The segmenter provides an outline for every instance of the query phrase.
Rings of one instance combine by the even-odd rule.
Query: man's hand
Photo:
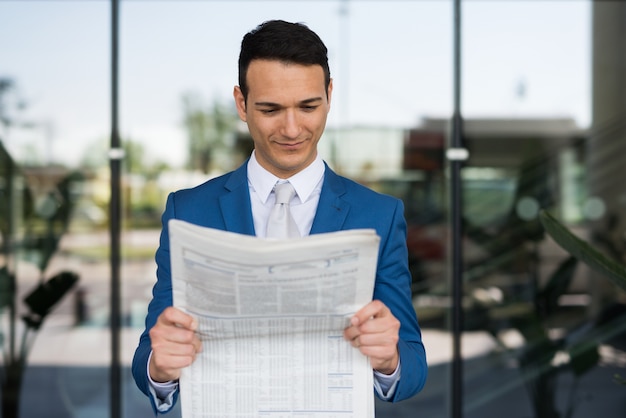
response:
[[[195,359],[197,353],[201,351],[201,341],[195,333],[197,326],[197,321],[191,316],[174,307],[168,307],[158,317],[155,325],[150,329],[149,333],[151,340],[152,354],[149,366],[150,377],[156,382],[167,382],[179,379],[181,369],[191,364]]]
[[[360,352],[369,357],[372,367],[376,370],[384,374],[391,374],[396,370],[399,360],[399,356],[397,348],[397,343],[399,339],[399,333],[400,323],[391,312],[388,307],[378,300],[374,300],[366,305],[355,314],[351,319],[351,325],[344,330],[344,338],[351,342],[352,346],[359,348]]]

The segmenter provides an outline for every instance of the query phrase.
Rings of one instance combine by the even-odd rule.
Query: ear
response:
[[[233,94],[237,110],[239,116],[242,121],[247,122],[246,103],[244,96],[239,86],[235,86],[234,89]]]
[[[331,78],[329,82],[329,84],[327,92],[327,98],[329,109],[330,107],[332,97],[333,85],[333,79]]]

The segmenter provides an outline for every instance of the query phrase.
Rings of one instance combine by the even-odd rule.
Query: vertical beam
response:
[[[624,204],[626,196],[623,177],[626,160],[626,2],[593,1],[591,5],[592,9],[592,99],[591,107],[592,124],[587,142],[586,177],[589,196],[599,200],[604,204],[605,212],[600,219],[587,221],[592,238],[610,227],[613,238],[626,235],[626,214]],[[589,288],[592,300],[589,309],[590,315],[595,316],[616,300],[615,287],[595,272],[590,272]]]
[[[110,176],[111,180],[110,189],[111,194],[110,201],[110,258],[111,276],[110,309],[111,354],[110,391],[110,417],[115,418],[121,418],[121,376],[120,353],[120,237],[121,223],[120,219],[121,209],[120,194],[120,164],[123,157],[120,146],[120,139],[118,125],[118,41],[119,19],[119,0],[111,0],[111,132],[109,158],[110,162]]]
[[[453,24],[454,60],[454,104],[452,122],[452,130],[446,155],[449,162],[450,172],[450,224],[452,233],[451,240],[451,265],[452,307],[451,318],[452,340],[451,383],[450,418],[462,418],[463,396],[463,383],[461,345],[461,336],[463,328],[463,309],[462,305],[463,285],[462,222],[462,194],[461,165],[463,160],[467,158],[467,151],[462,148],[462,135],[463,123],[461,113],[461,0],[454,0],[454,20]]]

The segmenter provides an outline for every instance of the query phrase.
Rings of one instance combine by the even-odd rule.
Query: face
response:
[[[318,65],[302,65],[270,60],[253,60],[247,70],[248,96],[246,102],[239,87],[235,87],[234,96],[239,116],[247,124],[254,143],[256,157],[260,165],[279,178],[289,178],[311,164],[317,156],[317,145],[324,130],[329,110],[332,90],[332,80],[326,93],[323,69]]]

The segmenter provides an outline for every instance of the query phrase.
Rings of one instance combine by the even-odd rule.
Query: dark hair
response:
[[[251,62],[256,59],[264,59],[306,65],[320,65],[324,72],[326,92],[328,90],[330,79],[330,72],[327,55],[327,49],[320,37],[303,23],[292,23],[280,20],[270,20],[259,25],[243,37],[239,59],[239,85],[245,99],[247,99],[248,89],[246,78],[248,68]]]

